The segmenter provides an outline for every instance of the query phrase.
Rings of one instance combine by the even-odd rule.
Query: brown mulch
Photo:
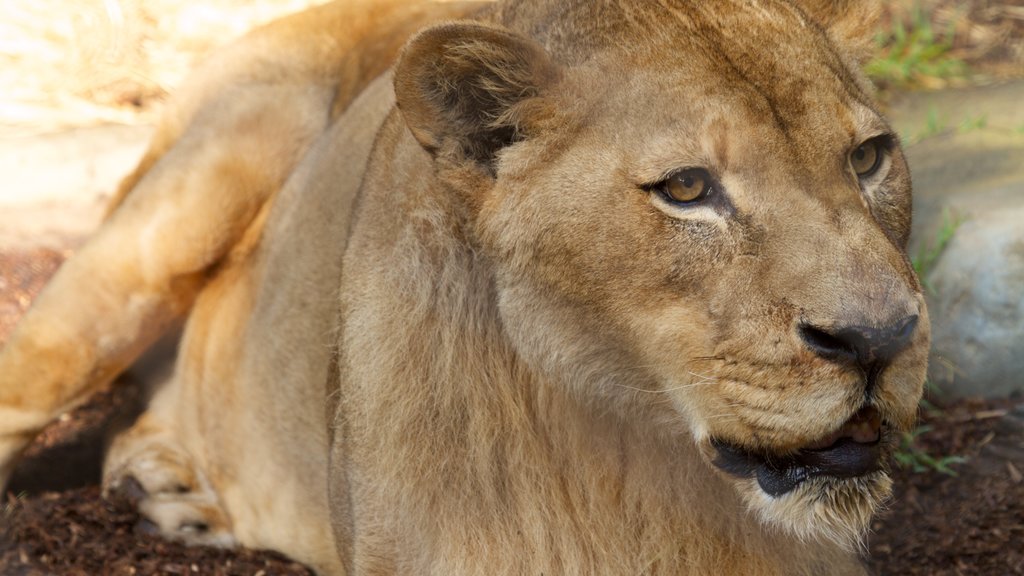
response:
[[[60,492],[49,492],[21,502],[15,502],[10,513],[11,536],[6,548],[0,540],[0,570],[3,574],[32,576],[48,574],[83,576],[134,574],[141,575],[188,575],[195,574],[223,576],[283,575],[312,576],[313,572],[304,566],[273,552],[190,547],[166,541],[137,529],[138,515],[133,511],[120,508],[101,498],[97,485]]]
[[[102,455],[110,433],[121,428],[127,415],[135,414],[138,407],[138,388],[130,382],[119,382],[110,389],[97,394],[90,402],[62,418],[44,432],[28,450],[12,481],[5,501],[0,506],[0,574],[89,576],[96,575],[180,575],[249,576],[254,575],[313,576],[310,569],[274,552],[193,547],[163,540],[149,532],[133,507],[101,498],[99,486]]]
[[[26,451],[6,493],[0,497],[0,576],[190,575],[237,576],[312,576],[312,570],[275,552],[191,547],[164,540],[146,532],[133,509],[102,499],[99,488],[102,457],[111,434],[125,427],[140,410],[140,388],[124,379],[94,396],[89,402],[61,418],[45,430]],[[0,253],[0,347],[6,340],[16,321],[70,252],[39,248]]]
[[[953,466],[957,477],[932,471],[918,473],[906,468],[897,470],[895,495],[889,509],[876,520],[870,543],[874,566],[879,574],[896,576],[983,575],[999,576],[1024,574],[1024,398],[987,400],[971,399],[949,402],[938,412],[923,414],[922,423],[933,428],[917,438],[917,446],[931,455],[957,455],[967,458],[966,463]]]
[[[311,575],[310,569],[272,552],[188,547],[162,540],[138,528],[138,514],[101,498],[98,487],[101,455],[110,432],[118,429],[138,410],[138,388],[122,381],[48,428],[30,449],[12,481],[12,489],[0,503],[0,575],[152,575],[161,574],[262,575]],[[957,476],[897,467],[895,495],[888,510],[877,518],[870,541],[871,565],[882,576],[1024,575],[1024,398],[987,400],[971,399],[945,402],[922,414],[922,423],[932,428],[917,438],[916,448],[932,456],[955,455],[967,458],[967,463],[953,466]],[[41,250],[0,256],[0,343],[16,314],[4,310],[22,310],[66,254]]]

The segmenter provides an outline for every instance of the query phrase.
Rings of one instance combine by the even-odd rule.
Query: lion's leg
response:
[[[180,408],[183,379],[178,372],[180,340],[179,336],[147,353],[145,361],[136,364],[131,370],[152,393],[147,409],[131,427],[119,433],[109,447],[103,466],[103,490],[106,497],[122,507],[137,510],[141,516],[139,527],[156,532],[168,538],[194,544],[230,546],[235,544],[230,519],[208,478],[177,433],[176,418]]]
[[[275,193],[325,121],[321,112],[329,103],[329,96],[303,88],[274,87],[224,91],[223,98],[209,106],[166,154],[152,167],[98,232],[76,255],[67,261],[19,324],[0,356],[0,488],[6,483],[19,452],[46,424],[122,372],[176,320],[188,310],[212,271],[226,260],[267,201]],[[280,107],[276,102],[313,100],[300,108],[314,111],[304,115]]]
[[[218,495],[204,472],[176,435],[172,421],[165,414],[160,405],[169,403],[176,390],[167,390],[156,397],[150,411],[143,415],[133,427],[118,436],[111,446],[104,464],[103,489],[105,496],[123,506],[136,508],[142,517],[141,526],[147,527],[167,538],[187,543],[228,547],[236,544],[230,519]]]

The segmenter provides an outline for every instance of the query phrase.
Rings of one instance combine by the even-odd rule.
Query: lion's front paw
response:
[[[217,495],[187,453],[163,434],[129,434],[115,442],[108,457],[104,472],[103,487],[104,495],[119,508],[137,510],[141,517],[136,530],[155,534],[191,545],[231,547],[237,544],[230,520]]]
[[[125,476],[104,490],[107,498],[120,509],[137,510],[141,517],[136,527],[137,531],[153,534],[192,545],[227,547],[235,546],[237,542],[232,533],[229,520],[214,495],[185,489],[180,491],[149,493],[134,476]]]

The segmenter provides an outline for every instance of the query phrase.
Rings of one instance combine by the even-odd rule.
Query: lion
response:
[[[206,62],[167,109],[148,152],[123,184],[99,233],[65,264],[19,325],[0,356],[0,486],[30,439],[49,422],[132,366],[161,339],[172,344],[148,355],[144,376],[153,393],[145,413],[113,441],[104,465],[104,491],[136,502],[146,527],[184,542],[277,549],[323,574],[675,574],[864,574],[863,539],[873,513],[890,493],[889,457],[900,434],[912,427],[924,379],[930,330],[922,290],[906,254],[911,212],[911,180],[898,138],[879,112],[860,66],[870,51],[873,7],[859,0],[660,1],[510,0],[497,3],[343,0],[267,25]]]

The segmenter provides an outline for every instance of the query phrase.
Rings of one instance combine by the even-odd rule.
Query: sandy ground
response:
[[[318,3],[322,0],[71,0],[4,0],[0,5],[0,137],[46,133],[110,122],[125,124],[151,123],[156,103],[178,84],[201,56],[259,24]]]
[[[3,0],[0,4],[0,173],[5,174],[5,185],[0,188],[0,247],[43,246],[57,249],[77,245],[99,224],[109,195],[142,154],[163,101],[202,56],[259,24],[315,4],[318,0],[209,0],[204,2],[167,0]]]

